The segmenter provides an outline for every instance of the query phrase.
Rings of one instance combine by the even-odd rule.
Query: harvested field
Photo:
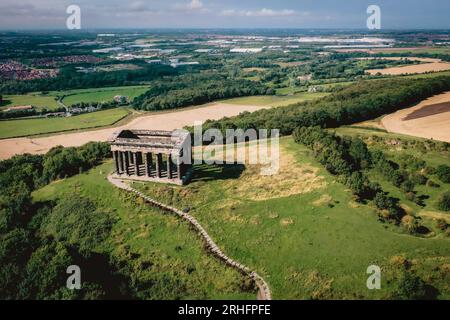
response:
[[[193,125],[195,121],[205,121],[209,119],[213,120],[236,115],[245,111],[253,112],[260,109],[267,108],[267,106],[235,105],[220,103],[214,103],[198,107],[170,112],[161,113],[155,113],[145,116],[137,118],[125,125],[119,127],[96,130],[92,131],[68,133],[44,137],[32,138],[34,137],[17,138],[0,140],[0,159],[6,159],[12,157],[13,155],[26,153],[37,154],[45,153],[53,147],[60,145],[65,147],[80,146],[92,141],[105,141],[111,136],[113,132],[125,129],[142,129],[165,130],[172,130],[186,126]]]
[[[405,134],[424,138],[450,142],[450,91],[430,98],[423,101],[416,106],[406,109],[400,110],[383,118],[382,123],[383,127],[390,132]]]
[[[375,75],[379,74],[384,75],[393,75],[416,74],[421,74],[431,72],[437,72],[450,70],[450,63],[442,62],[432,62],[430,63],[425,63],[421,64],[404,66],[400,67],[396,67],[381,69],[375,69],[367,70],[365,71],[371,75]]]
[[[443,102],[445,103],[440,103],[426,106],[409,114],[408,115],[408,116],[403,119],[404,121],[417,119],[447,112],[450,112],[450,102]]]

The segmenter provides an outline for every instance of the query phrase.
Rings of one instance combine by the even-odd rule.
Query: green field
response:
[[[119,95],[128,96],[131,100],[148,90],[148,86],[144,86],[133,86],[111,87],[103,88],[81,89],[62,91],[53,91],[46,94],[38,93],[38,92],[20,95],[3,95],[3,102],[0,106],[0,109],[5,109],[13,106],[32,105],[39,109],[45,108],[54,110],[59,107],[55,97],[61,96],[65,96],[64,101],[63,99],[64,104],[69,106],[73,104],[83,102],[87,103],[92,102],[107,102],[112,101],[115,95]]]
[[[55,95],[51,94],[31,93],[30,94],[18,95],[4,95],[2,104],[0,105],[0,109],[5,109],[9,107],[18,106],[30,105],[34,106],[38,109],[46,108],[51,110],[58,108],[59,106],[55,99]]]
[[[191,207],[191,212],[205,227],[218,244],[232,257],[258,271],[268,281],[275,299],[367,299],[390,298],[402,271],[404,258],[410,262],[409,272],[415,272],[439,291],[439,298],[449,299],[447,266],[450,262],[450,251],[449,240],[437,237],[425,239],[406,234],[398,227],[378,221],[377,216],[371,207],[354,202],[352,195],[317,163],[306,148],[294,143],[290,137],[282,138],[282,162],[290,158],[294,161],[287,172],[280,170],[280,176],[262,178],[257,168],[247,167],[243,172],[236,166],[227,167],[197,166],[193,182],[184,187],[145,183],[135,183],[136,187],[141,189],[152,197],[180,208]],[[183,246],[202,246],[183,223],[152,210],[140,207],[140,213],[123,197],[117,196],[120,192],[107,185],[105,177],[113,165],[107,164],[85,174],[52,184],[35,193],[35,200],[48,200],[76,190],[91,198],[105,207],[111,207],[121,219],[115,233],[119,246],[125,241],[140,253],[148,255],[155,251],[169,258],[165,272],[176,272],[181,265],[205,258],[193,247],[182,254],[176,254],[170,247],[182,240]],[[373,263],[382,267],[382,290],[368,290],[366,286],[366,268]],[[212,287],[217,286],[218,277],[203,269],[205,279],[201,280],[204,286]],[[228,297],[237,298],[245,297],[241,293],[230,292]],[[302,185],[306,188],[302,191],[295,188]],[[161,219],[170,219],[170,223],[163,223]],[[178,263],[174,264],[172,258],[177,259]]]
[[[115,95],[120,95],[127,96],[131,100],[148,90],[148,86],[131,86],[127,87],[115,87],[101,88],[85,89],[64,91],[59,95],[65,95],[63,102],[67,105],[71,105],[76,103],[85,102],[107,102],[112,101]]]
[[[6,138],[26,136],[58,132],[73,130],[99,127],[111,125],[122,119],[132,112],[126,108],[118,108],[114,109],[111,109],[64,118],[53,118],[25,119],[23,120],[8,120],[0,121],[0,138]]]
[[[111,163],[106,163],[86,173],[61,181],[55,182],[35,192],[33,198],[35,202],[54,200],[66,195],[76,193],[94,201],[97,207],[104,211],[113,213],[119,219],[113,228],[110,237],[97,251],[108,254],[122,261],[127,261],[128,267],[134,271],[134,282],[140,284],[141,290],[138,294],[139,299],[255,299],[256,293],[250,289],[244,291],[241,286],[245,279],[233,269],[224,266],[217,260],[205,254],[202,242],[190,229],[187,223],[181,223],[176,217],[169,215],[143,204],[141,200],[116,188],[107,181],[106,177],[112,168]]]
[[[302,102],[323,97],[327,95],[326,93],[302,93],[293,95],[285,96],[257,96],[243,97],[224,100],[220,102],[239,105],[271,106],[276,107]]]

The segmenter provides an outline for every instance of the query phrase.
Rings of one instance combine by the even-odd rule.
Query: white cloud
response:
[[[192,9],[200,9],[204,7],[202,1],[198,0],[192,0],[188,5],[189,8]]]
[[[287,16],[291,16],[296,14],[296,11],[288,9],[278,10],[269,9],[265,8],[262,8],[262,9],[254,11],[248,10],[226,10],[222,11],[222,15],[227,16],[238,16],[243,17],[241,16],[252,17],[272,17]]]

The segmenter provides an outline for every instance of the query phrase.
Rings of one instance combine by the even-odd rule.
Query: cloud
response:
[[[195,12],[204,12],[208,11],[201,0],[192,0],[188,3],[178,3],[173,6],[173,7],[176,11]]]
[[[202,2],[203,1],[197,0],[192,0],[188,5],[189,8],[194,10],[197,9],[202,9],[204,6]]]
[[[227,16],[248,17],[274,17],[287,16],[291,16],[296,14],[295,10],[286,9],[280,10],[276,10],[264,8],[262,8],[262,9],[254,11],[248,10],[226,10],[222,11],[222,15]]]

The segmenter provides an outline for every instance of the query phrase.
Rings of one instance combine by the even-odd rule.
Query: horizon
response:
[[[450,30],[450,21],[446,15],[450,10],[450,2],[443,0],[412,0],[408,4],[396,3],[386,0],[371,1],[365,0],[352,0],[337,4],[330,0],[326,0],[319,3],[309,0],[296,1],[290,0],[275,1],[263,0],[259,1],[253,0],[242,1],[232,0],[223,3],[217,0],[177,0],[171,1],[153,0],[124,2],[116,0],[109,1],[103,0],[90,1],[84,0],[73,1],[41,0],[36,1],[24,0],[19,4],[11,0],[4,0],[0,7],[0,30],[61,30],[66,28],[66,20],[69,15],[65,12],[68,6],[74,4],[81,7],[82,29],[117,29],[118,24],[120,29],[152,29],[156,28],[169,29],[313,29],[364,29],[368,15],[366,11],[369,5],[374,4],[380,6],[382,17],[382,29],[391,30]]]

